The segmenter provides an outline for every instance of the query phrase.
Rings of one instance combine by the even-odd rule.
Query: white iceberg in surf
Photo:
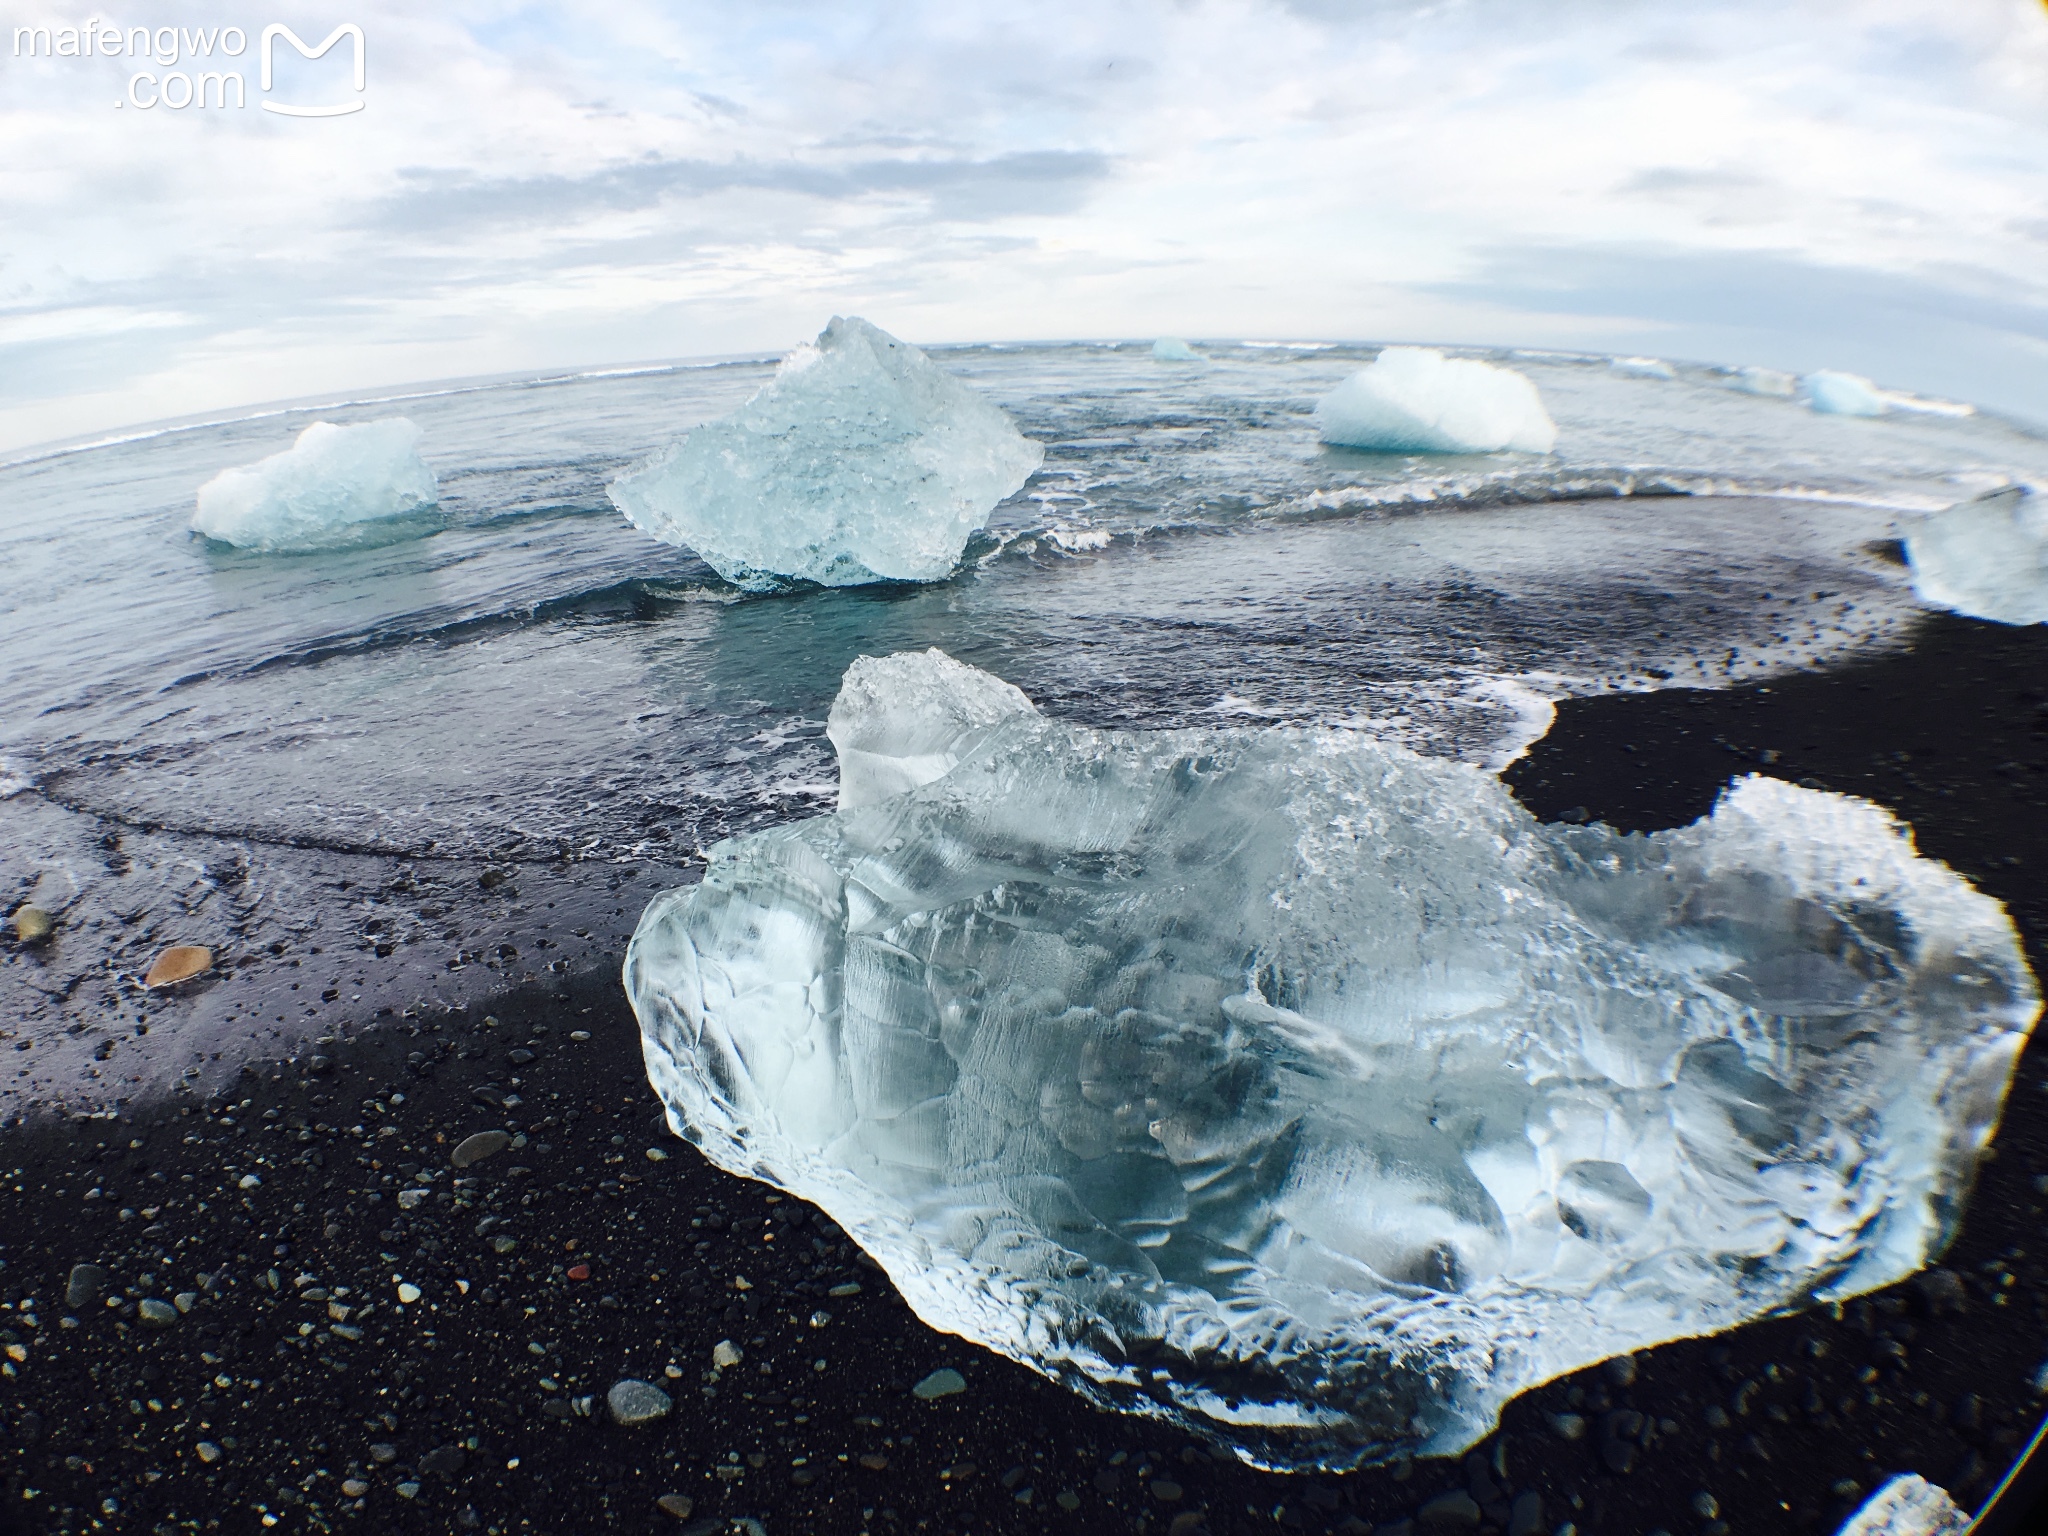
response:
[[[951,573],[968,540],[1000,501],[1020,488],[1042,459],[1043,448],[1022,436],[1005,412],[931,362],[924,353],[860,319],[835,317],[815,342],[792,351],[770,382],[734,414],[704,426],[611,484],[610,498],[635,525],[658,539],[691,548],[726,579],[747,590],[770,590],[791,577],[836,587],[879,581],[936,581]]]
[[[1610,362],[1610,370],[1627,377],[1664,380],[1676,380],[1677,374],[1671,364],[1661,359],[1650,357],[1614,357]]]
[[[1151,354],[1155,361],[1176,362],[1202,361],[1200,355],[1183,339],[1172,337],[1161,337],[1153,343]]]
[[[1738,370],[1736,377],[1736,387],[1743,392],[1754,395],[1789,399],[1796,394],[1799,381],[1796,375],[1778,370],[1757,366],[1745,366]]]
[[[247,549],[274,552],[307,551],[375,541],[399,533],[398,521],[437,504],[437,480],[418,452],[422,431],[409,419],[398,417],[350,425],[314,422],[303,430],[291,448],[249,465],[226,469],[200,487],[192,527],[206,537]]]
[[[1533,382],[1515,370],[1478,360],[1449,358],[1434,348],[1392,346],[1383,349],[1372,364],[1352,375],[1318,403],[1313,414],[1325,443],[1379,451],[1418,453],[1479,453],[1506,450],[1549,452],[1558,434]]]
[[[1819,371],[1805,375],[1801,382],[1811,408],[1821,414],[1873,417],[1884,414],[1887,408],[1886,397],[1870,380],[1861,376],[1836,371]]]
[[[1695,825],[1647,836],[1537,823],[1492,775],[1338,731],[1222,729],[1123,734],[1044,719],[1010,686],[930,653],[856,663],[831,716],[848,767],[841,811],[718,844],[702,882],[649,904],[624,965],[649,1073],[675,1128],[726,1170],[775,1183],[821,1205],[873,1255],[919,1314],[1113,1406],[1176,1420],[1265,1465],[1344,1467],[1405,1452],[1452,1454],[1480,1438],[1516,1392],[1610,1355],[1894,1283],[1949,1239],[2039,1003],[2004,909],[1913,848],[1909,832],[1868,802],[1750,777]]]
[[[2029,488],[2014,486],[1966,501],[1923,519],[1909,533],[1904,542],[1916,592],[1922,600],[1969,616],[2014,625],[2048,624],[2048,500]]]

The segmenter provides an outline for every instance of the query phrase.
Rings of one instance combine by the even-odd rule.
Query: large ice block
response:
[[[1516,1392],[1604,1357],[1895,1282],[1940,1249],[1952,1231],[2039,1002],[2009,919],[1873,804],[1752,776],[1695,825],[1647,836],[1537,823],[1489,773],[1340,732],[1224,729],[1122,734],[1042,718],[1006,686],[930,652],[856,666],[831,723],[871,792],[892,760],[898,794],[853,793],[839,813],[718,844],[701,885],[664,894],[644,914],[625,961],[649,1074],[676,1128],[721,1166],[817,1201],[875,1258],[920,1315],[1117,1407],[1175,1419],[1266,1465],[1341,1467],[1405,1452],[1451,1454],[1475,1442]]]
[[[2011,487],[1952,506],[1921,521],[1904,540],[1916,591],[1924,601],[1977,618],[2018,625],[2048,623],[2048,500],[2024,487]]]
[[[770,382],[736,412],[693,432],[610,485],[611,499],[635,525],[658,539],[692,548],[723,577],[746,590],[770,590],[792,577],[834,587],[886,580],[934,582],[950,574],[969,539],[1000,501],[1020,488],[1042,459],[1043,448],[1022,436],[1004,411],[932,363],[923,353],[859,318],[834,318],[815,343],[791,352]]]
[[[397,521],[434,506],[438,495],[436,478],[418,453],[421,431],[411,420],[400,417],[349,425],[314,422],[304,429],[290,448],[249,465],[226,469],[200,487],[192,527],[207,537],[244,548],[274,552],[315,550],[381,540],[399,532]]]
[[[1474,453],[1513,450],[1543,453],[1555,446],[1557,431],[1532,381],[1517,371],[1478,360],[1449,358],[1436,349],[1389,345],[1368,366],[1349,377],[1317,404],[1313,416],[1326,443],[1389,452]]]

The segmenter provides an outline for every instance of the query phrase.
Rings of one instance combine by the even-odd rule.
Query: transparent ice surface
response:
[[[1823,414],[1858,416],[1879,416],[1886,412],[1886,402],[1882,394],[1870,380],[1861,376],[1833,371],[1820,371],[1806,375],[1802,381],[1811,409]]]
[[[419,455],[420,428],[401,416],[344,426],[316,420],[301,432],[291,448],[248,465],[223,470],[199,488],[192,527],[206,537],[243,548],[271,552],[316,550],[390,538],[396,521],[436,504],[436,477]]]
[[[2039,1001],[2004,908],[1914,849],[1908,832],[1870,803],[1751,776],[1694,826],[1646,836],[1536,823],[1491,774],[1346,732],[1292,729],[1131,732],[1084,728],[1019,708],[1007,686],[932,652],[855,665],[832,715],[834,744],[858,743],[840,812],[719,843],[703,881],[650,904],[624,968],[650,1074],[675,1126],[722,1166],[817,1201],[877,1259],[919,1314],[1117,1407],[1173,1418],[1266,1465],[1342,1467],[1406,1452],[1448,1455],[1480,1438],[1520,1390],[1610,1355],[1891,1283],[1921,1265],[1950,1235]],[[876,798],[887,758],[903,791]]]
[[[1174,337],[1162,337],[1153,342],[1151,352],[1152,357],[1158,361],[1179,362],[1200,361],[1201,357],[1185,340]]]
[[[1955,505],[1918,523],[1904,540],[1916,591],[1923,600],[1976,618],[2021,625],[2048,622],[2048,499],[2023,487],[2011,487]]]
[[[1947,1491],[1915,1474],[1902,1474],[1889,1479],[1840,1529],[1836,1536],[1960,1536],[1971,1524],[1970,1516],[1956,1504]]]
[[[999,502],[1019,489],[1044,457],[1041,446],[1023,437],[1005,411],[931,362],[924,353],[860,319],[835,317],[815,343],[791,352],[771,380],[736,413],[704,426],[611,484],[610,498],[638,528],[668,543],[688,546],[730,582],[746,590],[771,590],[790,577],[843,587],[881,580],[935,581],[951,573],[968,541]]]
[[[1534,385],[1524,373],[1477,359],[1451,358],[1432,348],[1388,346],[1369,365],[1346,379],[1317,404],[1314,415],[1325,443],[1398,453],[1484,453],[1507,450],[1547,453],[1554,447],[1558,433]]]

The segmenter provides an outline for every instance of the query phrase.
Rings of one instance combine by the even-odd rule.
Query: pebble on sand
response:
[[[96,1303],[105,1292],[110,1283],[110,1275],[102,1266],[88,1262],[81,1262],[73,1267],[67,1279],[65,1299],[67,1307],[73,1311],[79,1311]]]
[[[677,1493],[661,1495],[656,1502],[658,1509],[678,1520],[688,1519],[694,1509],[694,1502],[690,1496]]]
[[[175,1306],[158,1298],[150,1297],[138,1302],[137,1309],[138,1317],[146,1325],[157,1328],[167,1327],[177,1322],[180,1316]]]
[[[729,1369],[741,1363],[743,1356],[741,1349],[729,1339],[718,1341],[712,1351],[712,1365],[719,1369]]]
[[[422,1296],[422,1290],[417,1286],[407,1281],[397,1284],[396,1293],[398,1301],[402,1304],[410,1305],[419,1301]]]
[[[18,941],[27,944],[36,943],[48,937],[54,929],[54,919],[50,913],[34,905],[24,905],[15,911],[12,920]]]
[[[200,1461],[209,1464],[219,1459],[221,1455],[221,1448],[213,1442],[202,1440],[195,1447],[195,1451]]]
[[[911,1389],[914,1396],[922,1400],[931,1400],[964,1392],[966,1388],[964,1377],[957,1371],[950,1368],[941,1368],[926,1376]]]
[[[607,1404],[615,1422],[623,1426],[639,1425],[664,1417],[671,1411],[672,1401],[667,1393],[647,1382],[628,1378],[614,1384],[607,1395]]]
[[[213,951],[201,946],[178,945],[167,948],[158,955],[144,976],[144,986],[153,989],[174,985],[192,979],[211,969],[213,965]]]
[[[507,1148],[511,1143],[512,1137],[505,1130],[493,1129],[475,1133],[465,1138],[455,1147],[450,1156],[451,1165],[458,1169],[466,1168]]]

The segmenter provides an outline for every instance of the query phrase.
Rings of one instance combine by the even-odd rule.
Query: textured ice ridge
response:
[[[226,469],[198,489],[193,528],[207,537],[241,547],[272,552],[322,549],[385,539],[399,531],[394,521],[434,506],[438,493],[435,476],[419,455],[420,428],[402,416],[348,426],[316,421],[305,428],[290,448],[249,465]]]
[[[2014,486],[1963,502],[1928,518],[1911,531],[1905,543],[1916,592],[1924,601],[1978,618],[2020,626],[2048,622],[2048,499],[2027,488]]]
[[[723,577],[746,590],[770,590],[792,577],[829,586],[943,579],[997,504],[1020,488],[1042,459],[1043,448],[1022,436],[1005,412],[932,363],[922,352],[860,319],[834,317],[816,342],[791,352],[770,382],[736,412],[697,430],[610,485],[610,497],[630,521],[656,538],[693,549]]]
[[[651,903],[625,959],[649,1073],[675,1127],[720,1165],[817,1201],[875,1257],[919,1314],[1115,1406],[1176,1419],[1264,1465],[1342,1467],[1406,1452],[1452,1454],[1481,1437],[1516,1392],[1610,1355],[1895,1282],[1949,1238],[2039,1002],[2003,907],[1914,850],[1908,832],[1872,804],[1752,776],[1691,827],[1645,836],[1537,823],[1490,774],[1347,733],[1279,730],[1104,731],[1044,719],[1017,690],[935,653],[856,662],[831,717],[848,768],[838,813],[718,844],[702,883]]]
[[[1389,452],[1473,453],[1512,450],[1545,453],[1554,448],[1557,431],[1532,380],[1517,371],[1478,360],[1449,358],[1436,349],[1389,345],[1368,366],[1352,375],[1318,403],[1313,416],[1326,443]]]

